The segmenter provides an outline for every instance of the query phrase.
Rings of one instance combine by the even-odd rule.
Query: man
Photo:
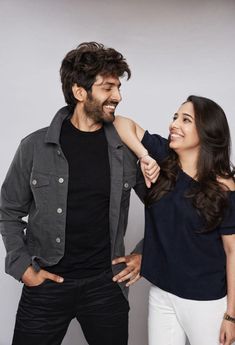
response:
[[[128,316],[127,287],[139,278],[141,255],[141,243],[138,244],[131,255],[125,256],[123,240],[126,228],[131,187],[143,198],[143,180],[138,172],[136,158],[122,143],[113,126],[115,108],[121,100],[120,89],[120,78],[126,74],[129,80],[131,72],[123,56],[115,50],[93,42],[81,44],[78,48],[69,52],[64,59],[60,71],[63,91],[67,106],[59,110],[49,127],[37,131],[23,139],[17,151],[2,187],[1,204],[1,233],[7,250],[6,265],[6,272],[24,283],[22,294],[17,313],[13,341],[13,345],[56,345],[61,343],[71,320],[77,317],[89,345],[126,345],[128,337]],[[157,172],[155,161],[147,156],[142,158],[142,163],[148,170],[147,184],[155,180]],[[28,222],[22,219],[28,215]]]

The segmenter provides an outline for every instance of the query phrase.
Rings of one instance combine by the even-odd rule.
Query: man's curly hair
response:
[[[95,42],[85,42],[80,44],[77,48],[67,53],[61,64],[60,72],[62,87],[66,103],[73,108],[77,105],[77,100],[73,97],[72,86],[75,84],[84,88],[87,92],[91,91],[92,86],[96,79],[96,75],[106,76],[108,75],[118,77],[126,75],[128,80],[131,76],[131,71],[126,61],[121,53],[112,48],[107,48],[102,44]]]

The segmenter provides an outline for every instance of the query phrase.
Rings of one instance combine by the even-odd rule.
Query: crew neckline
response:
[[[85,131],[81,130],[74,126],[72,122],[71,123],[71,119],[67,119],[67,122],[71,129],[72,127],[73,131],[82,135],[94,135],[99,133],[103,131],[103,126],[100,126],[102,127],[94,131]]]

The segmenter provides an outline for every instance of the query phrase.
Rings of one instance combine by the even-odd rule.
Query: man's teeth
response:
[[[115,109],[115,106],[113,105],[105,105],[105,107],[113,110]]]

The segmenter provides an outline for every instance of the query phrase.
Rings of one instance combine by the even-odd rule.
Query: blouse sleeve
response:
[[[148,151],[151,156],[157,161],[160,162],[166,158],[169,154],[169,149],[168,140],[164,138],[159,135],[155,134],[150,134],[147,130],[143,136],[142,143]]]
[[[222,236],[223,235],[230,235],[235,234],[235,192],[228,192],[230,193],[229,198],[229,205],[228,210],[224,219],[219,229]]]

